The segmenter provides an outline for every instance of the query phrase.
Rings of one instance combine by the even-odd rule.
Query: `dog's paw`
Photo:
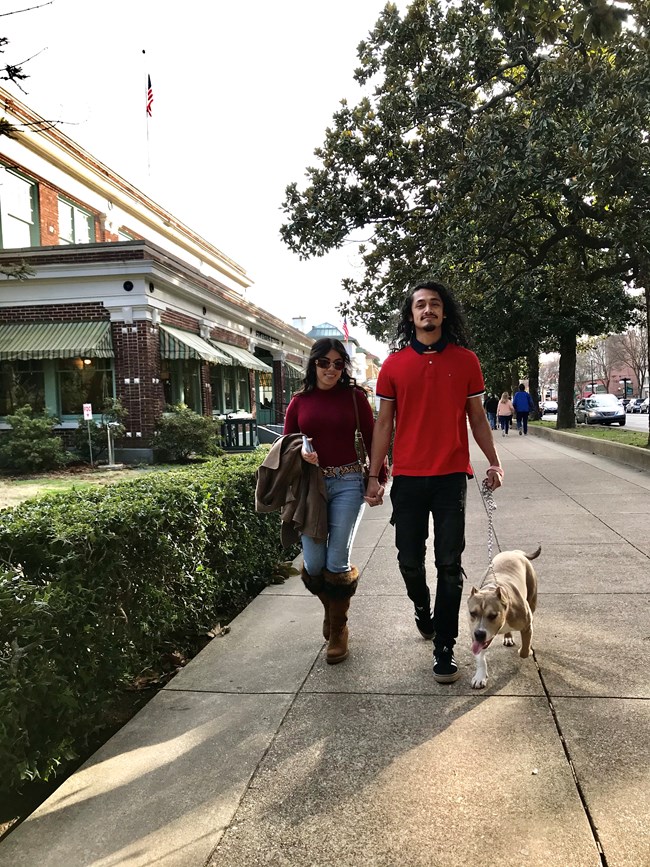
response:
[[[515,645],[514,639],[510,636],[505,636],[503,639],[503,645],[509,647],[511,647]]]
[[[484,689],[487,685],[487,676],[481,678],[479,675],[475,675],[472,680],[471,683],[472,688],[477,689]]]
[[[523,647],[519,649],[518,653],[521,658],[528,658],[530,654],[530,650],[526,649],[523,648]]]

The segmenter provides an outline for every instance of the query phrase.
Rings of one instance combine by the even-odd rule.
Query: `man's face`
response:
[[[417,331],[429,333],[441,328],[444,316],[443,303],[438,292],[431,289],[418,289],[413,295],[411,307],[411,318]]]

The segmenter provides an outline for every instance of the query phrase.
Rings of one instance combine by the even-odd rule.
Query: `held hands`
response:
[[[504,470],[499,466],[493,465],[488,468],[486,475],[486,485],[492,492],[503,485]]]
[[[367,504],[372,507],[383,504],[383,498],[385,487],[379,483],[378,478],[370,478],[368,481],[366,492],[364,499]]]

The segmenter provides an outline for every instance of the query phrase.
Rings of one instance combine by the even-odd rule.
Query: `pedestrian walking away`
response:
[[[515,410],[512,401],[511,401],[509,392],[503,392],[500,401],[499,400],[497,411],[499,423],[502,432],[502,436],[508,436],[510,427]]]
[[[469,459],[468,420],[474,438],[488,461],[486,483],[492,491],[500,486],[503,473],[482,403],[484,384],[478,357],[468,349],[465,327],[460,308],[448,289],[435,281],[417,285],[405,298],[391,354],[381,368],[375,391],[381,402],[372,442],[370,477],[366,499],[372,507],[382,502],[384,487],[379,476],[395,428],[393,451],[392,515],[399,568],[414,608],[416,627],[424,638],[433,640],[433,676],[439,683],[451,683],[461,676],[454,655],[463,582],[461,557],[465,546],[465,514],[467,478],[474,475]],[[435,563],[437,579],[433,610],[424,566],[430,514],[433,518]]]
[[[364,508],[364,483],[361,466],[355,444],[357,425],[356,401],[360,430],[368,454],[371,446],[373,429],[373,413],[364,391],[356,386],[350,375],[350,359],[344,345],[338,340],[323,337],[313,344],[301,390],[293,397],[287,410],[284,428],[285,435],[300,433],[305,437],[301,455],[306,465],[317,466],[324,477],[327,494],[327,537],[323,542],[305,534],[300,535],[303,554],[302,579],[307,589],[319,598],[324,607],[323,634],[328,641],[327,662],[332,665],[341,662],[348,657],[348,610],[358,582],[358,569],[350,562],[351,550]],[[377,472],[385,480],[384,468]]]
[[[492,394],[485,399],[484,406],[492,430],[497,430],[497,412],[499,400],[497,396]]]
[[[526,390],[525,384],[520,383],[518,390],[515,394],[512,401],[514,409],[516,413],[516,422],[519,435],[527,435],[528,429],[528,421],[529,413],[534,410],[534,403],[531,396]]]

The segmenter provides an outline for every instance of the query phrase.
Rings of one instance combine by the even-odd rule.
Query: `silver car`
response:
[[[614,423],[624,426],[626,422],[625,412],[618,402],[618,398],[614,395],[608,394],[594,394],[589,397],[579,400],[575,409],[577,424],[595,424],[610,425]]]

